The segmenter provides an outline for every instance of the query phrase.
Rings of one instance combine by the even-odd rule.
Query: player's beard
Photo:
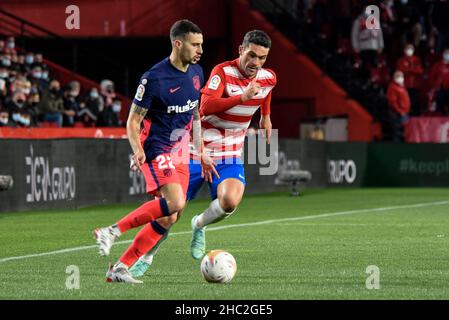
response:
[[[247,76],[252,77],[256,75],[257,75],[257,74],[260,69],[259,67],[255,67],[251,68],[248,66],[245,69],[246,74],[247,72]]]
[[[196,64],[200,61],[201,57],[200,55],[195,55],[190,61],[191,64]]]

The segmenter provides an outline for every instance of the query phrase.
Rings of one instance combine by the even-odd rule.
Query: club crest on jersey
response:
[[[214,75],[211,79],[208,86],[209,89],[216,90],[218,89],[220,82],[221,84],[221,79],[219,75]]]
[[[173,106],[168,106],[167,109],[167,113],[183,113],[191,110],[198,106],[199,101],[197,100],[194,101],[188,100],[186,105],[181,106],[177,105]]]
[[[140,84],[137,89],[136,96],[135,94],[135,99],[139,101],[142,101],[143,95],[144,97],[145,89],[145,88],[143,84]]]
[[[197,91],[199,91],[201,86],[200,84],[200,80],[199,76],[195,76],[192,78],[194,87]]]

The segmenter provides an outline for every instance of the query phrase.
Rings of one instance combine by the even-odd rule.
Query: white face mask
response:
[[[8,122],[8,117],[0,117],[0,123],[6,125]]]
[[[113,112],[117,113],[121,111],[121,104],[113,104],[112,107]]]
[[[98,98],[99,96],[98,92],[96,91],[91,91],[90,93],[90,97],[94,99]]]
[[[395,80],[396,83],[400,85],[403,85],[404,83],[404,77],[396,77]]]
[[[449,53],[445,53],[444,52],[443,59],[445,63],[449,63]]]
[[[413,56],[414,52],[414,50],[412,49],[408,49],[406,50],[405,51],[405,55],[411,57],[409,56]]]

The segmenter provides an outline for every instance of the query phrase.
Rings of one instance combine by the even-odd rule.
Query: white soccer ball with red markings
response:
[[[210,282],[219,283],[227,283],[231,281],[234,277],[237,270],[237,266],[235,258],[229,253],[223,250],[212,250],[203,257],[201,264],[201,271],[206,281]]]

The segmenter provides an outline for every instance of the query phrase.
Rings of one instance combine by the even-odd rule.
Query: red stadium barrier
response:
[[[405,124],[404,133],[406,142],[421,143],[445,143],[449,142],[449,117],[413,117]]]
[[[96,128],[20,128],[2,127],[0,130],[0,139],[46,139],[69,138],[95,138],[118,139],[127,139],[126,128],[106,128],[102,127]]]

